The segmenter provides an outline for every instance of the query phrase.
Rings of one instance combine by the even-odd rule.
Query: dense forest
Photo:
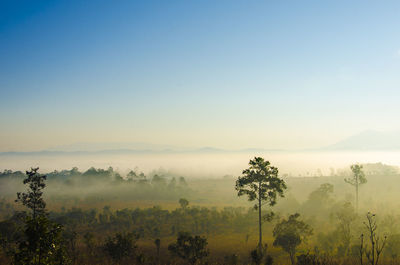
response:
[[[330,176],[299,177],[280,176],[278,170],[263,159],[255,157],[241,176],[227,176],[211,179],[196,179],[158,170],[145,174],[136,168],[123,175],[112,168],[104,169],[91,168],[81,173],[78,168],[42,173],[36,167],[25,172],[5,170],[0,174],[1,199],[0,204],[0,264],[372,264],[397,264],[400,257],[400,216],[397,212],[398,206],[396,183],[400,176],[398,168],[378,163],[360,165],[356,164],[344,169],[331,170]]]

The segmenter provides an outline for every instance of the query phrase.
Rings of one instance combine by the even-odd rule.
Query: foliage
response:
[[[183,259],[191,264],[196,264],[196,262],[201,261],[209,255],[209,250],[206,248],[208,243],[206,238],[198,236],[193,236],[187,232],[180,232],[177,239],[176,243],[173,243],[168,246],[168,250],[173,254]]]
[[[310,215],[315,215],[317,212],[321,217],[329,215],[330,209],[334,201],[332,197],[334,190],[334,186],[329,183],[323,183],[316,189],[311,192],[308,196],[307,200],[301,207],[300,212]]]
[[[286,185],[284,181],[278,177],[278,168],[271,166],[269,161],[265,161],[262,157],[256,157],[249,161],[249,168],[242,171],[242,176],[238,177],[235,188],[238,192],[238,196],[248,195],[248,201],[257,201],[253,208],[258,209],[259,215],[259,246],[260,252],[262,247],[262,232],[261,225],[262,227],[261,208],[263,203],[272,206],[276,204],[277,196],[283,197],[283,193],[286,188]],[[268,215],[267,219],[270,219]]]
[[[182,199],[179,199],[179,203],[182,209],[186,209],[189,204],[189,201],[184,198],[180,198]]]
[[[38,173],[39,168],[32,168],[31,171],[26,171],[27,178],[23,180],[23,184],[28,184],[28,191],[25,193],[18,192],[16,202],[20,202],[32,211],[32,218],[35,219],[39,215],[43,215],[45,212],[46,202],[45,204],[43,197],[42,199],[43,191],[41,191],[45,188],[45,184],[46,176]]]
[[[86,232],[83,237],[83,240],[87,250],[88,255],[91,256],[93,255],[95,246],[95,242],[93,233],[87,232]]]
[[[327,256],[322,256],[315,254],[305,253],[307,254],[302,254],[297,256],[297,260],[296,265],[334,265],[339,264],[333,260],[332,259],[331,257]]]
[[[31,210],[31,215],[28,215],[25,220],[24,239],[20,240],[18,244],[18,247],[14,254],[14,262],[17,264],[32,264],[37,265],[48,264],[66,264],[67,262],[65,247],[62,236],[63,229],[61,225],[55,223],[49,220],[45,208],[46,205],[42,197],[45,184],[46,176],[38,173],[38,168],[32,168],[31,171],[26,172],[27,178],[22,182],[29,185],[26,193],[17,193],[17,202],[21,202],[25,206]]]
[[[354,186],[365,184],[367,181],[365,174],[362,169],[363,169],[363,165],[355,164],[350,167],[353,174],[352,178],[346,178],[345,181],[346,182]]]
[[[319,188],[309,194],[308,199],[310,201],[325,202],[329,200],[330,200],[330,196],[334,191],[334,187],[332,184],[328,183],[322,183]]]
[[[364,166],[357,164],[355,164],[350,167],[353,174],[354,175],[350,178],[345,178],[344,181],[349,184],[355,187],[356,191],[356,209],[358,212],[358,194],[359,186],[366,183],[367,181],[365,174],[362,169],[363,167]]]
[[[18,249],[14,255],[15,264],[31,264],[40,265],[44,264],[48,265],[53,264],[67,264],[67,262],[65,247],[62,236],[62,227],[59,225],[52,222],[44,215],[40,215],[34,219],[30,216],[27,217],[25,227],[25,235],[26,239],[20,242],[18,246]]]
[[[275,239],[273,243],[274,246],[279,246],[290,255],[291,262],[294,265],[295,263],[295,259],[296,249],[306,238],[312,234],[312,230],[307,224],[302,221],[297,219],[301,216],[297,213],[289,216],[288,220],[284,219],[279,222],[275,227],[273,231],[273,235]]]
[[[119,263],[125,259],[127,259],[135,257],[137,246],[136,242],[138,238],[138,235],[133,233],[118,233],[112,238],[108,237],[104,245],[104,250],[115,262]]]
[[[238,196],[247,195],[250,202],[251,201],[257,200],[265,201],[268,205],[272,206],[276,204],[277,196],[283,197],[283,193],[286,188],[286,185],[284,181],[278,177],[278,168],[271,166],[269,161],[265,161],[262,157],[256,157],[249,162],[249,168],[243,170],[242,175],[237,179],[235,188],[238,192]],[[256,204],[253,206],[257,209],[260,205]]]
[[[259,264],[271,265],[273,264],[273,260],[272,256],[268,255],[267,254],[267,245],[266,243],[260,252],[260,248],[257,248],[253,250],[250,252],[250,256],[252,261],[252,264],[261,265]]]
[[[341,245],[339,249],[342,250],[338,253],[343,256],[347,255],[349,250],[352,236],[352,225],[357,218],[357,216],[351,204],[347,202],[341,207],[340,207],[336,213],[336,218],[337,216],[338,223],[336,231],[337,235],[339,236],[341,241]]]

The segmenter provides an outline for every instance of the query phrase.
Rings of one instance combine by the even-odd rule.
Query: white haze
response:
[[[255,156],[261,156],[270,161],[272,165],[277,166],[282,174],[309,176],[315,175],[319,169],[322,171],[323,175],[329,175],[331,168],[343,168],[355,163],[373,163],[380,162],[391,165],[400,166],[400,151],[379,151],[374,152],[293,152],[245,153],[200,153],[150,154],[89,154],[38,155],[4,155],[0,156],[0,170],[8,169],[23,171],[36,166],[40,167],[40,172],[50,172],[54,170],[70,169],[73,167],[78,167],[80,171],[84,171],[91,167],[100,168],[106,168],[111,167],[123,174],[127,173],[129,169],[137,168],[145,173],[160,169],[189,177],[220,177],[226,175],[239,175],[242,169],[246,168],[249,160]]]

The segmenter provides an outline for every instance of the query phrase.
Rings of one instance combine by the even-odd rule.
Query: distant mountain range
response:
[[[190,148],[188,147],[180,147],[169,145],[152,144],[144,143],[77,143],[75,144],[59,146],[51,148],[45,150],[45,152],[87,152],[91,153],[112,152],[137,152],[141,153],[146,152],[156,152],[160,153],[177,152],[188,152],[205,153],[228,152],[240,152],[253,151],[257,152],[262,151],[271,151],[271,149],[256,148],[252,148],[233,150],[222,149],[213,147]],[[277,149],[272,151],[278,151]]]
[[[204,154],[219,153],[249,152],[260,152],[283,151],[281,150],[263,149],[251,148],[247,149],[231,150],[221,149],[212,147],[192,148],[186,148],[164,145],[160,145],[140,143],[78,143],[75,144],[60,146],[40,151],[24,152],[0,152],[0,155],[73,155],[102,154],[153,154],[188,153]]]
[[[235,153],[239,152],[248,153],[277,152],[306,151],[357,151],[400,150],[400,132],[382,132],[369,130],[342,140],[332,145],[320,148],[301,150],[268,149],[258,148],[252,148],[232,150],[221,149],[212,147],[194,148],[185,148],[173,146],[141,143],[82,143],[60,146],[41,151],[27,152],[0,152],[0,155],[62,155],[69,154],[73,155],[96,154],[128,154],[177,153]]]
[[[400,150],[400,132],[383,132],[368,130],[356,135],[352,136],[327,147],[321,148],[323,150],[363,150],[367,151],[376,150]]]

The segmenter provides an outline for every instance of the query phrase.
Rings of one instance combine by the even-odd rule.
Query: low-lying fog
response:
[[[191,177],[220,177],[226,175],[239,175],[242,169],[246,168],[249,160],[255,156],[261,156],[270,161],[272,165],[277,166],[282,174],[287,174],[291,176],[313,176],[330,175],[332,168],[344,168],[354,163],[372,163],[381,162],[385,164],[400,166],[400,151],[346,152],[273,152],[261,153],[257,152],[251,153],[175,153],[164,154],[162,153],[154,154],[71,154],[41,155],[13,154],[0,156],[0,170],[8,169],[23,171],[32,167],[40,167],[41,172],[49,172],[56,170],[69,169],[73,167],[78,167],[80,171],[84,171],[91,167],[100,168],[107,168],[111,166],[120,173],[127,173],[129,169],[138,168],[145,173],[161,168],[165,170]]]

